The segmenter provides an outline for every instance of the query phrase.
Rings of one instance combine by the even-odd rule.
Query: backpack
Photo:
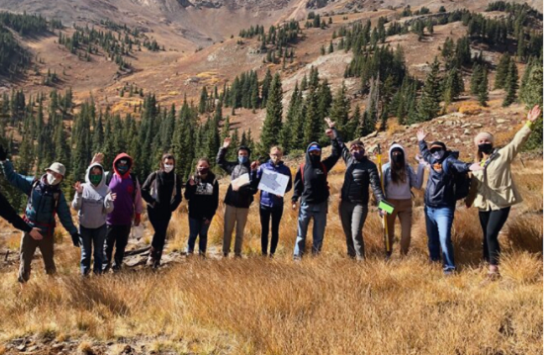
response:
[[[138,181],[136,175],[131,172],[130,175],[134,185],[134,188],[132,194],[132,198],[134,202],[136,199],[136,192]],[[105,183],[108,187],[109,186],[113,177],[114,173],[112,172],[108,172],[106,176],[106,180]]]
[[[25,222],[30,222],[38,226],[50,228],[55,226],[55,221],[54,219],[57,212],[61,192],[62,191],[58,190],[54,192],[53,193],[54,202],[53,215],[53,223],[51,224],[39,224],[33,221],[30,221],[26,215],[26,210],[25,213],[24,218]],[[31,204],[33,199],[32,198],[34,191],[39,184],[40,181],[41,180],[37,179],[32,182],[32,186],[30,194],[27,201],[27,204]]]
[[[468,172],[464,173],[459,173],[456,171],[452,171],[453,179],[455,201],[463,199],[467,197],[469,193],[472,179]],[[444,172],[448,175],[449,165],[448,159],[449,160],[451,156],[451,158],[458,159],[460,153],[456,151],[452,151],[449,156],[445,160],[446,164],[444,164]]]
[[[303,163],[301,163],[299,167],[301,174],[301,180],[304,185],[304,168],[305,164]],[[322,163],[324,162],[320,162],[322,169],[326,177],[327,177],[328,173],[326,166]],[[327,189],[330,189],[330,187],[328,184],[328,180],[327,182]]]

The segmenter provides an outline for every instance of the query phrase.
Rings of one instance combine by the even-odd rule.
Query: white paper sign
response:
[[[246,185],[250,183],[249,173],[245,173],[237,178],[237,179],[231,181],[231,183],[233,191],[238,191],[240,188],[241,187]]]
[[[275,195],[284,196],[288,184],[289,178],[288,176],[274,172],[269,170],[263,169],[263,173],[258,187],[259,190],[265,191]]]

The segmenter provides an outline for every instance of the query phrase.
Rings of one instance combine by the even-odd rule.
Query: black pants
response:
[[[483,232],[483,257],[490,265],[498,265],[499,261],[500,247],[498,236],[508,217],[510,211],[510,207],[499,210],[489,211],[479,211],[479,217]]]
[[[155,232],[152,240],[151,249],[150,255],[154,263],[159,264],[161,258],[165,243],[168,226],[171,218],[171,212],[156,211],[148,207],[148,216],[151,223],[153,227]]]
[[[260,205],[260,216],[262,232],[261,239],[262,254],[267,256],[268,250],[268,237],[270,226],[270,219],[272,219],[272,235],[270,249],[270,253],[272,256],[275,252],[278,244],[279,238],[279,227],[283,212],[283,205],[279,206],[271,207]]]
[[[103,271],[106,272],[112,267],[112,257],[114,246],[116,247],[113,263],[113,270],[116,271],[121,269],[124,257],[125,251],[130,233],[131,225],[108,225],[107,228],[106,241],[104,247],[105,252],[104,254]]]

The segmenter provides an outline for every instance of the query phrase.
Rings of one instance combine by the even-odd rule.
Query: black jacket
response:
[[[434,158],[429,150],[425,141],[420,141],[419,146],[420,152],[425,161],[429,163],[431,167],[426,189],[425,194],[425,205],[431,207],[437,208],[446,207],[455,207],[456,202],[455,193],[455,173],[467,173],[470,169],[470,164],[457,160],[452,151],[447,150],[442,158],[438,160]]]
[[[364,157],[360,160],[355,159],[351,154],[346,146],[343,142],[339,141],[342,153],[341,153],[346,165],[346,170],[344,182],[341,191],[341,198],[343,201],[347,201],[358,204],[368,205],[369,197],[369,184],[372,188],[373,193],[378,202],[379,202],[385,199],[384,194],[381,187],[379,174],[376,165],[366,157]]]
[[[171,213],[178,207],[182,200],[181,188],[183,184],[181,179],[173,172],[167,173],[163,171],[156,171],[150,174],[142,186],[141,191],[143,199],[147,202],[148,208],[154,212],[161,213]],[[155,193],[152,192],[156,189]],[[151,195],[155,195],[155,198]]]
[[[295,202],[300,198],[304,202],[311,204],[318,204],[327,201],[330,194],[327,179],[327,175],[340,158],[340,154],[338,141],[335,138],[332,142],[332,152],[330,156],[318,163],[312,164],[308,150],[312,145],[319,145],[315,141],[309,144],[306,151],[305,162],[303,166],[303,172],[299,166],[295,177],[294,190],[292,201]]]
[[[187,180],[184,196],[188,202],[189,217],[191,218],[200,220],[205,219],[211,220],[215,214],[218,206],[219,194],[219,186],[215,175],[211,172],[209,172],[205,179],[195,179],[196,185],[191,186]]]
[[[17,213],[9,203],[7,199],[0,192],[0,216],[6,220],[16,228],[24,232],[30,232],[32,229]]]
[[[239,208],[249,208],[254,198],[253,196],[257,191],[253,184],[249,184],[241,187],[238,191],[234,191],[231,184],[229,186],[225,198],[224,203],[231,206]],[[224,148],[220,148],[217,156],[216,163],[231,176],[231,180],[234,180],[246,173],[247,173],[251,176],[250,165],[249,160],[247,163],[241,164],[238,162],[230,162],[226,161],[225,156],[228,150]]]

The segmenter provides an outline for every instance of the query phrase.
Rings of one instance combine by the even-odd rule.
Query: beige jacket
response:
[[[473,176],[470,193],[467,199],[467,206],[473,205],[483,211],[496,210],[502,209],[513,205],[522,202],[522,198],[512,178],[511,163],[529,137],[531,130],[528,125],[524,125],[517,133],[511,142],[503,148],[497,150],[491,155],[490,160],[486,164],[484,170],[473,172]]]

